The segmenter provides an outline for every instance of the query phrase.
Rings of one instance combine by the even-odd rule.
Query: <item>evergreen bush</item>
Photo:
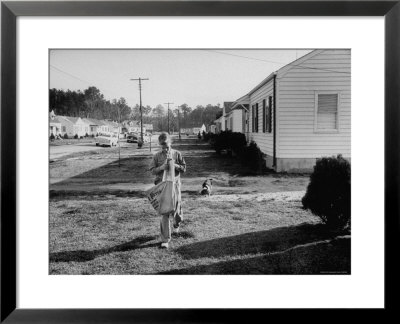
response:
[[[238,156],[241,161],[243,165],[248,167],[254,171],[261,172],[259,173],[266,171],[266,167],[263,153],[254,141],[251,141],[249,145],[247,145],[246,137],[243,133],[237,132],[233,132],[229,130],[227,131],[223,131],[217,134],[210,135],[210,143],[219,155],[224,149],[230,156],[233,153]]]
[[[68,136],[66,132],[63,137],[64,139],[68,139]]]
[[[55,140],[55,137],[53,133],[51,133],[50,138],[50,140]]]
[[[302,204],[305,209],[310,209],[312,213],[320,217],[323,222],[330,227],[338,228],[342,228],[350,224],[351,204],[351,170],[350,163],[340,155],[336,157],[327,157],[318,159],[313,172],[310,177],[310,182],[305,195],[302,199]]]
[[[230,144],[232,140],[232,132],[228,130],[229,131],[222,131],[218,134],[216,135],[214,140],[212,144],[214,149],[216,150],[217,154],[219,154],[224,150],[229,150],[230,148]]]
[[[261,173],[262,172],[266,169],[264,157],[262,152],[258,146],[254,141],[251,141],[249,145],[244,147],[243,150],[240,155],[240,158],[243,165],[249,167],[251,170],[256,171]]]
[[[245,135],[242,133],[236,132],[232,132],[230,136],[230,139],[228,145],[230,150],[236,154],[236,155],[240,156],[244,154],[245,149],[247,145],[247,143]]]
[[[207,142],[211,140],[211,136],[214,135],[210,132],[205,133],[204,131],[203,136],[203,140]]]
[[[74,138],[74,139],[78,139],[79,138],[77,133],[76,135],[75,133]]]

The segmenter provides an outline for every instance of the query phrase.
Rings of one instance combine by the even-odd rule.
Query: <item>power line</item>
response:
[[[121,96],[121,95],[116,93],[115,90],[108,89],[107,87],[99,86],[94,82],[90,82],[86,80],[80,78],[57,67],[53,65],[50,64],[50,67],[54,68],[56,70],[82,82],[88,85],[89,86],[95,86],[100,88],[100,87],[104,90],[109,92],[110,94],[115,96],[115,98],[111,98],[117,100],[122,97]]]
[[[285,65],[285,63],[268,60],[260,59],[246,56],[228,53],[221,52],[213,50],[203,50],[205,51],[226,55],[254,60],[264,62],[276,64],[282,64],[285,66],[289,66],[287,65],[301,67],[307,69],[318,70],[332,72],[337,73],[350,74],[349,72],[345,72],[332,70],[328,69],[316,68],[304,66],[300,64],[294,64],[290,63]]]
[[[50,64],[50,67],[54,68],[54,69],[71,77],[87,84],[92,84],[92,83],[75,76],[74,75],[62,70],[63,69],[61,69]]]

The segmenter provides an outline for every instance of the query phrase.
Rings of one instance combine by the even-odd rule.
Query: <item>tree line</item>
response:
[[[61,90],[53,88],[49,90],[49,111],[53,110],[56,115],[86,118],[101,119],[120,121],[129,120],[140,121],[140,108],[139,103],[132,107],[127,104],[126,99],[122,97],[118,99],[106,100],[98,88],[92,86],[82,91]],[[205,106],[199,105],[193,108],[185,104],[180,105],[179,109],[176,107],[168,109],[159,103],[155,108],[148,105],[142,106],[143,124],[152,124],[155,131],[168,131],[168,124],[171,131],[177,131],[179,127],[184,128],[200,127],[202,124],[209,125],[222,114],[222,109],[219,104],[215,105],[209,104]]]

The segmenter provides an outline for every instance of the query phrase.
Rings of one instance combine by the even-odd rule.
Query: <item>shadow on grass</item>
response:
[[[106,196],[113,196],[121,198],[143,198],[147,197],[145,191],[133,190],[122,190],[118,189],[114,190],[97,190],[92,193],[92,196],[99,196],[98,199],[104,198],[110,199]],[[87,200],[88,191],[70,190],[49,190],[49,199],[62,199]],[[65,213],[73,213],[71,210]]]
[[[341,237],[335,239],[311,243],[294,247],[284,251],[272,253],[255,257],[241,258],[230,261],[217,262],[205,265],[196,266],[180,269],[175,269],[158,273],[161,274],[257,274],[341,274],[351,274],[350,237]]]
[[[349,233],[343,231],[339,233],[331,231],[322,224],[309,224],[305,223],[297,226],[280,227],[264,231],[252,232],[234,236],[224,237],[206,241],[198,242],[180,247],[175,251],[186,259],[198,259],[207,257],[212,258],[219,258],[229,256],[237,256],[262,253],[261,254],[279,252],[292,248],[296,246],[323,240],[331,239],[339,235],[344,235]]]
[[[96,250],[88,251],[84,250],[66,251],[60,252],[50,253],[50,262],[85,262],[90,261],[98,257],[112,253],[117,252],[124,252],[142,248],[154,247],[160,245],[157,243],[145,244],[148,242],[157,239],[157,236],[139,236],[133,240],[113,247]]]

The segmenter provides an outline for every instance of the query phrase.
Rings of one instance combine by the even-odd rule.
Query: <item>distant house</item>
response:
[[[97,128],[99,134],[109,134],[110,132],[110,125],[104,120],[97,120],[98,124],[99,124]]]
[[[224,122],[223,123],[224,118],[225,117],[221,116],[219,118],[214,121],[216,127],[215,130],[216,133],[220,133],[222,130],[222,125]]]
[[[223,107],[223,111],[221,123],[221,130],[225,131],[228,130],[228,120],[227,118],[230,111],[231,111],[231,107],[233,102],[224,102]]]
[[[245,133],[247,124],[246,122],[247,118],[248,108],[248,104],[244,103],[249,99],[247,95],[230,104],[228,113],[225,116],[226,126],[226,130],[231,130],[232,132],[236,132]]]
[[[192,128],[192,134],[196,134],[197,135],[198,133],[202,134],[204,130],[204,132],[206,132],[206,128],[204,124],[203,123],[201,127],[196,127]]]
[[[211,133],[215,134],[216,132],[216,125],[210,125],[209,130]]]
[[[195,127],[190,130],[192,130],[192,134],[196,134],[196,135],[200,133],[200,127]]]
[[[109,125],[109,132],[114,133],[118,133],[120,129],[119,130],[119,126],[118,122],[114,121],[110,121],[112,120],[108,121],[104,121]]]
[[[56,136],[62,133],[61,132],[62,127],[61,123],[58,119],[54,113],[54,111],[52,111],[49,116],[49,137],[52,133],[55,137]]]
[[[84,136],[89,133],[90,125],[84,121],[79,117],[64,117],[70,120],[73,124],[73,135],[78,135],[79,137]]]
[[[140,133],[141,131],[140,121],[136,121],[128,120],[122,123],[124,128],[126,128],[129,134],[130,133]],[[151,130],[153,126],[152,124],[146,125],[148,124],[143,124],[143,132],[146,132],[147,128],[147,126],[151,126]]]
[[[98,129],[100,125],[101,124],[99,120],[95,119],[84,118],[82,119],[87,125],[88,123],[89,127],[88,135],[92,135],[96,136],[98,133]]]
[[[233,107],[240,105],[249,108],[245,115],[247,123],[246,129],[247,141],[255,141],[265,156],[267,166],[278,171],[307,171],[312,169],[317,159],[326,156],[341,154],[346,158],[351,159],[351,51],[346,49],[315,50],[271,74],[247,94],[233,103]]]
[[[180,131],[181,133],[186,134],[191,134],[193,133],[193,129],[191,128],[181,128]]]
[[[72,137],[77,133],[74,133],[74,122],[69,119],[68,117],[64,116],[57,116],[57,118],[60,122],[61,126],[61,134],[64,136],[66,133],[68,137]]]
[[[224,131],[228,129],[228,120],[229,114],[231,110],[231,105],[232,107],[233,102],[224,102],[222,110],[222,116],[217,119],[214,122],[216,126],[216,132],[218,133],[222,131]]]

